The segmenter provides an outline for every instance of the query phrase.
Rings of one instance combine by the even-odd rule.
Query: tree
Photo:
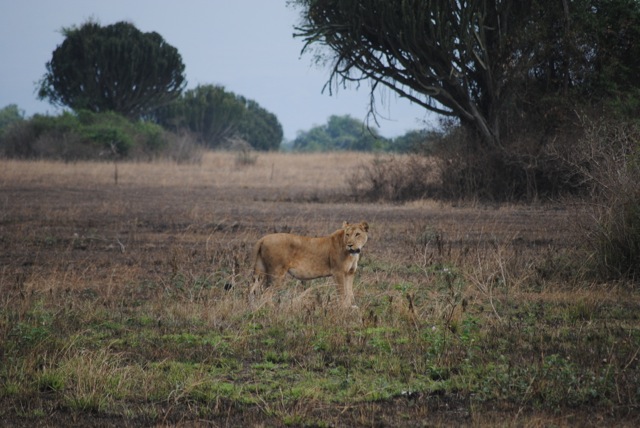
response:
[[[248,100],[241,98],[246,108],[246,112],[240,122],[237,133],[255,149],[266,151],[279,149],[281,143],[283,139],[283,129],[276,116],[260,106],[256,101]]]
[[[371,110],[374,115],[374,97],[378,88],[386,88],[443,117],[444,123],[454,124],[438,146],[438,156],[442,164],[440,182],[450,187],[452,197],[478,196],[496,200],[542,197],[576,189],[568,177],[573,177],[572,165],[558,161],[558,153],[570,151],[582,131],[576,113],[601,113],[603,108],[617,107],[612,113],[636,118],[640,110],[640,81],[631,77],[640,73],[640,46],[636,41],[640,33],[640,2],[636,0],[522,0],[291,0],[300,9],[302,19],[294,34],[305,41],[303,52],[315,48],[317,62],[331,65],[331,74],[326,86],[330,89],[351,83],[371,82]]]
[[[502,0],[479,1],[417,0],[293,0],[292,4],[302,10],[302,21],[295,34],[305,40],[305,51],[318,44],[329,49],[319,53],[319,61],[333,63],[329,86],[367,80],[372,81],[372,98],[377,86],[386,87],[430,111],[457,118],[463,126],[475,132],[482,146],[500,150],[503,146],[502,134],[512,118],[517,118],[538,101],[555,94],[591,93],[594,82],[603,82],[599,72],[615,58],[637,74],[639,68],[636,43],[631,42],[640,27],[638,0],[566,0],[551,2],[539,0],[512,1]],[[626,68],[615,76],[611,67],[605,67],[613,78],[623,82],[630,71]],[[623,40],[622,50],[614,48]]]
[[[348,115],[341,116],[331,115],[325,125],[316,126],[305,132],[300,132],[293,142],[293,149],[301,151],[327,151],[344,150],[367,151],[385,149],[388,141],[379,135],[376,130],[367,128],[364,123],[355,119]]]
[[[427,155],[432,153],[434,142],[442,138],[441,132],[432,130],[422,129],[420,130],[411,130],[405,133],[404,135],[394,138],[390,146],[390,149],[396,152],[403,153],[419,153]]]
[[[199,85],[195,88],[187,91],[178,99],[154,112],[154,119],[162,126],[175,132],[185,130],[194,134],[202,145],[212,148],[218,147],[225,141],[235,135],[237,128],[245,113],[245,107],[233,93],[226,91],[224,87],[211,85]]]
[[[193,133],[201,144],[211,148],[221,147],[225,142],[234,137],[242,138],[256,150],[268,150],[277,149],[281,142],[283,135],[282,127],[276,116],[263,108],[256,102],[237,95],[221,86],[211,85],[200,85],[195,88],[187,91],[179,98],[170,104],[156,110],[153,115],[154,120],[162,126],[175,132],[185,130]]]
[[[615,107],[620,107],[618,113],[634,119],[640,115],[640,83],[637,78],[640,67],[640,14],[640,3],[636,0],[601,0],[594,2],[597,12],[598,19],[592,21],[592,29],[588,32],[596,38],[597,55],[592,56],[591,66],[594,76],[593,88],[591,95],[597,98],[608,97],[614,100]]]
[[[9,104],[0,110],[0,136],[2,135],[3,131],[11,125],[18,122],[24,120],[24,112],[19,109],[17,105],[13,104]]]
[[[47,99],[55,105],[66,106],[76,111],[84,109],[95,112],[113,111],[130,118],[142,118],[156,108],[169,102],[179,96],[186,83],[182,59],[177,49],[169,44],[156,32],[143,33],[130,23],[120,22],[102,27],[97,22],[89,21],[79,27],[63,28],[64,42],[53,51],[51,60],[46,64],[47,71],[39,85],[39,99]]]

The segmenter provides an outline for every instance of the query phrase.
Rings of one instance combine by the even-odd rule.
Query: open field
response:
[[[0,418],[5,426],[479,426],[640,426],[640,293],[634,284],[601,284],[584,275],[585,257],[577,247],[585,215],[579,210],[556,206],[457,207],[424,200],[405,204],[363,203],[350,196],[352,171],[374,155],[352,154],[259,154],[254,164],[238,162],[236,153],[207,153],[199,165],[121,163],[115,164],[0,161]],[[345,221],[368,221],[371,229],[354,286],[358,310],[339,310],[331,279],[301,283],[290,279],[286,286],[267,294],[267,302],[257,310],[247,305],[251,246],[261,235],[278,230],[318,236],[332,232]]]

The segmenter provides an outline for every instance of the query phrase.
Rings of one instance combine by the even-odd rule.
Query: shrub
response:
[[[58,116],[36,115],[30,119],[14,123],[0,138],[0,153],[7,157],[16,158],[44,158],[70,161],[88,159],[124,159],[149,160],[160,157],[166,157],[180,161],[199,156],[194,149],[189,147],[185,138],[171,134],[158,125],[142,121],[132,121],[113,112],[99,113],[81,111],[77,113],[66,112]],[[169,147],[176,144],[180,147]]]
[[[178,134],[164,131],[163,134],[166,143],[158,154],[158,157],[170,160],[180,164],[200,164],[205,148],[196,142],[196,138],[190,133],[186,132],[182,132]]]
[[[368,200],[379,200],[400,201],[432,197],[436,191],[435,176],[435,166],[432,158],[416,155],[389,157],[377,156],[370,164],[361,165],[351,181],[353,193]]]
[[[354,178],[356,188],[369,199],[382,199],[396,201],[433,197],[443,200],[475,199],[486,201],[530,201],[557,196],[561,194],[579,192],[583,183],[563,157],[559,156],[554,143],[540,148],[540,142],[530,141],[536,139],[522,137],[512,140],[509,146],[499,150],[484,146],[481,151],[473,140],[477,136],[471,135],[459,126],[447,126],[444,133],[425,133],[424,144],[414,143],[415,152],[406,157],[390,158],[378,158],[370,165],[363,166]],[[565,140],[566,150],[570,150],[574,136],[567,135]]]
[[[60,158],[64,159],[75,158],[84,158],[90,156],[91,147],[83,146],[77,130],[80,124],[77,117],[70,113],[66,112],[57,117],[42,115],[35,115],[29,120],[25,120],[16,124],[8,129],[0,141],[0,147],[4,156],[14,158]]]
[[[505,145],[499,148],[484,146],[472,141],[478,137],[459,126],[448,126],[445,133],[434,145],[432,153],[437,162],[441,185],[439,197],[446,200],[471,199],[499,202],[523,201],[527,202],[558,197],[567,194],[577,194],[583,191],[584,183],[571,164],[566,161],[565,153],[573,153],[581,132],[579,127],[568,125],[564,130],[556,130],[548,135],[538,132],[528,133],[527,129],[519,133],[512,132],[509,138],[505,138]]]
[[[593,193],[592,216],[593,222],[588,229],[587,240],[597,272],[607,278],[640,278],[640,186],[640,124],[631,122],[600,121],[586,124],[587,131],[579,155],[574,162],[591,187]]]

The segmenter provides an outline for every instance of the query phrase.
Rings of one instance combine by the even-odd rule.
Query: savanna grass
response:
[[[124,425],[178,424],[199,421],[223,425],[361,426],[451,425],[581,424],[592,419],[632,425],[638,404],[640,335],[637,292],[628,285],[585,282],[571,250],[575,238],[567,226],[569,211],[507,206],[497,210],[446,207],[427,202],[404,205],[355,205],[348,202],[350,189],[332,176],[333,155],[305,155],[293,160],[282,154],[261,154],[255,164],[234,168],[232,154],[206,154],[204,164],[189,167],[161,164],[130,165],[122,165],[118,187],[113,185],[94,164],[25,163],[2,170],[2,241],[7,247],[0,276],[0,418],[18,424],[110,423]],[[283,288],[268,290],[258,308],[249,305],[250,247],[265,232],[286,230],[307,234],[327,234],[345,221],[370,220],[371,233],[355,284],[357,310],[340,310],[332,280],[288,281]],[[356,165],[358,157],[350,154],[347,159]],[[309,204],[309,194],[321,199]]]

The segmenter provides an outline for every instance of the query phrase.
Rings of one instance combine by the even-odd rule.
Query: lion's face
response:
[[[368,225],[365,221],[358,224],[350,224],[346,222],[343,224],[344,234],[344,242],[346,251],[353,255],[359,254],[367,241],[368,237]]]

